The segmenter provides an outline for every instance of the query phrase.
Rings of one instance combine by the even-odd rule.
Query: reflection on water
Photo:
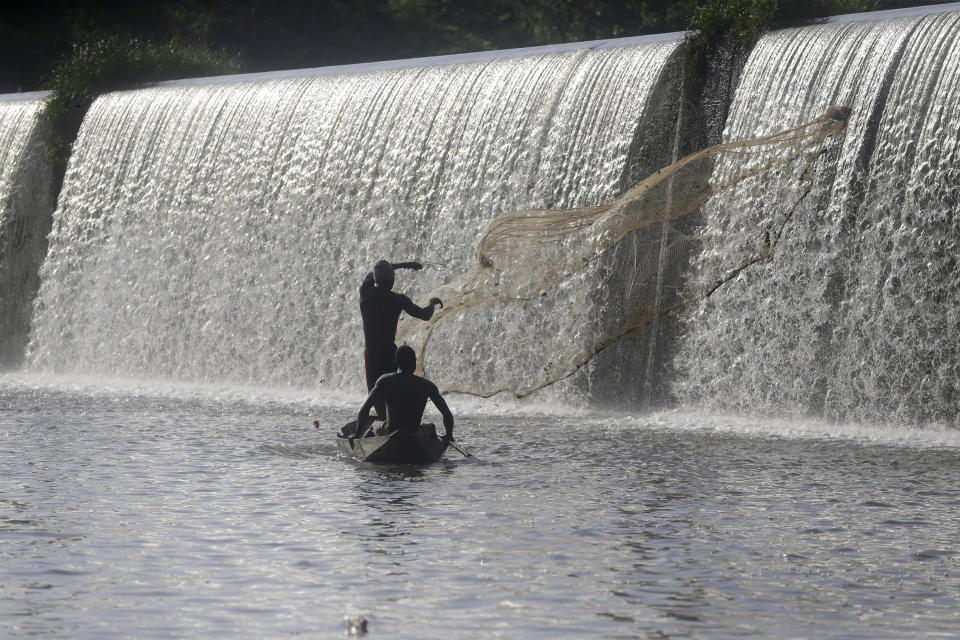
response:
[[[353,410],[288,404],[81,393],[27,387],[8,380],[0,389],[0,454],[5,472],[0,478],[0,634],[79,637],[342,637],[344,615],[363,614],[370,622],[370,633],[392,638],[775,637],[903,638],[951,634],[960,620],[958,449],[870,445],[838,440],[734,435],[617,418],[458,416],[458,436],[477,456],[467,460],[452,452],[431,467],[376,466],[338,458],[332,434],[314,431],[311,420],[340,425]]]

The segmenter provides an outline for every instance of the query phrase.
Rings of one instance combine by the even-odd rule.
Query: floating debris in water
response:
[[[358,615],[356,616],[344,616],[344,624],[347,628],[348,635],[361,635],[367,633],[367,620],[363,617]]]

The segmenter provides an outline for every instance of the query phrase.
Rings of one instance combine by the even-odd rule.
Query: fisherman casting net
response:
[[[487,397],[506,392],[519,399],[572,375],[608,347],[663,317],[678,317],[684,309],[709,296],[751,266],[770,260],[790,220],[812,188],[814,163],[830,148],[829,139],[845,127],[850,109],[836,106],[814,121],[761,138],[720,144],[698,151],[651,175],[609,204],[569,209],[529,209],[500,214],[488,225],[476,248],[477,267],[429,293],[443,299],[446,306],[426,324],[403,318],[397,337],[419,351],[420,364],[426,371],[432,367],[428,347],[446,324],[456,331],[467,317],[499,309],[493,333],[512,323],[522,323],[535,306],[570,295],[584,297],[582,279],[610,276],[615,271],[599,259],[629,244],[635,255],[625,278],[639,282],[641,295],[629,296],[628,306],[616,311],[617,323],[592,333],[578,330],[566,343],[575,345],[564,354],[556,344],[535,360],[536,368],[508,363],[504,366],[485,365],[479,375],[487,384],[478,384],[476,374],[440,387],[446,393],[461,393]],[[747,222],[755,226],[746,245],[728,248],[729,263],[720,270],[668,292],[653,283],[661,278],[663,258],[649,259],[679,245],[703,240],[690,232],[703,225],[693,219],[706,215],[704,204],[719,195],[741,189],[756,189],[773,181],[784,189],[759,218]],[[551,332],[550,316],[564,310],[560,307],[546,310],[542,334]],[[588,291],[582,303],[596,302],[596,295]]]

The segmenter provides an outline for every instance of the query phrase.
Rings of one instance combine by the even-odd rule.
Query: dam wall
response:
[[[5,230],[26,208],[40,213],[38,231],[4,231],[4,257],[29,266],[2,285],[6,321],[4,364],[41,372],[280,386],[363,393],[362,340],[355,290],[376,259],[422,261],[424,271],[398,273],[397,287],[423,305],[429,292],[475,267],[474,248],[486,225],[499,213],[528,208],[577,208],[609,202],[646,177],[702,147],[767,136],[812,120],[838,104],[852,109],[846,130],[812,168],[812,188],[786,227],[776,252],[676,318],[661,317],[604,350],[567,379],[538,394],[548,402],[641,409],[662,406],[698,407],[709,411],[848,420],[956,424],[958,393],[956,226],[960,132],[960,4],[836,17],[823,23],[768,33],[745,55],[719,53],[698,80],[686,75],[680,34],[348,66],[183,80],[103,95],[91,107],[77,137],[51,224],[42,171],[14,169],[34,162],[43,124],[21,106],[0,112],[0,134],[10,163],[0,176]],[[725,271],[740,249],[758,240],[796,196],[796,187],[775,177],[752,180],[716,196],[694,213],[636,232],[535,301],[495,306],[441,325],[425,355],[428,373],[443,386],[516,389],[543,374],[557,359],[597,344],[645,305],[664,309]],[[719,184],[743,168],[736,159],[706,169],[703,179]],[[7,238],[44,236],[50,224],[49,244]]]

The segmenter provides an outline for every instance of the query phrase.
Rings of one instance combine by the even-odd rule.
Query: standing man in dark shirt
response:
[[[419,262],[410,262],[393,264],[382,260],[375,264],[372,272],[366,275],[359,290],[365,345],[364,356],[368,391],[372,390],[378,379],[383,375],[396,371],[396,353],[395,336],[401,312],[405,312],[413,317],[426,321],[432,317],[435,305],[444,306],[439,298],[431,298],[427,307],[420,308],[407,296],[392,291],[395,269],[406,268],[416,270],[423,269]],[[375,403],[378,419],[386,419],[385,404],[382,399]]]

